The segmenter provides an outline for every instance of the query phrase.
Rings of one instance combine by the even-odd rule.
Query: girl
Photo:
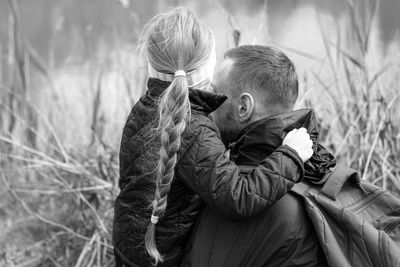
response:
[[[233,218],[247,218],[267,208],[287,193],[294,184],[302,178],[304,170],[302,164],[312,156],[312,143],[306,131],[295,131],[289,134],[284,141],[285,145],[280,147],[249,174],[242,174],[234,163],[226,155],[226,149],[220,139],[217,128],[208,116],[224,102],[227,97],[209,92],[216,61],[214,37],[210,29],[196,20],[191,12],[183,8],[177,8],[168,13],[159,15],[152,19],[145,28],[142,39],[148,62],[149,76],[147,92],[132,109],[123,131],[120,154],[120,177],[119,184],[121,191],[115,202],[115,212],[113,238],[117,266],[148,266],[154,264],[160,266],[178,266],[182,257],[184,245],[203,203],[208,205]]]

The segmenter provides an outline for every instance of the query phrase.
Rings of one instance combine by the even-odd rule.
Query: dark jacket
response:
[[[280,146],[269,156],[259,161],[260,165],[246,174],[240,173],[238,167],[225,155],[226,149],[220,140],[216,126],[207,116],[224,102],[227,97],[203,91],[191,89],[189,94],[192,112],[191,119],[184,132],[175,172],[175,177],[168,195],[168,205],[165,213],[156,226],[156,246],[165,258],[165,262],[159,266],[175,266],[179,265],[187,239],[204,201],[211,207],[232,218],[245,218],[256,214],[264,210],[286,194],[303,176],[304,170],[302,161],[294,150],[286,146]],[[158,157],[159,142],[151,134],[156,122],[157,99],[169,83],[150,78],[147,92],[132,109],[124,128],[120,153],[120,177],[119,184],[121,191],[115,202],[115,211],[113,237],[117,265],[135,266],[149,266],[152,261],[147,254],[144,247],[144,235],[150,220],[151,210],[149,206],[154,199],[155,181],[154,173]]]
[[[307,216],[302,198],[289,191],[287,195],[266,210],[247,221],[241,222],[233,221],[225,218],[217,211],[211,208],[206,208],[199,217],[190,240],[187,245],[186,254],[181,266],[206,267],[242,267],[277,266],[281,267],[294,266],[327,266],[324,256],[311,223]],[[253,123],[247,127],[239,134],[238,141],[231,146],[231,158],[238,164],[243,165],[242,170],[246,173],[250,165],[256,165],[276,149],[282,141],[282,133],[303,126],[307,128],[314,142],[314,155],[305,165],[305,179],[313,183],[319,184],[324,182],[322,177],[335,165],[334,157],[321,146],[315,143],[318,133],[315,117],[313,111],[304,109],[263,119]]]

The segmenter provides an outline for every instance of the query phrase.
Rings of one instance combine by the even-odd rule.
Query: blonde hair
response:
[[[185,8],[176,8],[167,13],[158,15],[146,25],[141,42],[146,54],[149,63],[153,69],[160,73],[172,75],[178,70],[182,70],[186,73],[195,71],[205,64],[214,51],[214,38],[209,28],[197,21],[192,12]],[[157,220],[164,215],[167,205],[167,198],[175,173],[175,167],[177,163],[177,154],[181,145],[182,135],[190,118],[189,86],[187,78],[183,75],[176,75],[169,86],[160,97],[158,111],[158,120],[157,134],[160,138],[161,144],[158,163],[154,200],[152,204],[152,221],[149,225],[145,237],[145,244],[147,252],[155,261],[155,265],[163,261],[163,257],[156,248],[155,233]]]

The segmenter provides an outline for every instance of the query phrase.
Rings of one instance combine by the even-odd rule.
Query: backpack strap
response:
[[[293,187],[292,186],[291,191],[295,193],[300,196],[306,196],[308,191],[313,188],[310,184],[304,181],[300,181],[302,182],[295,183]]]
[[[337,195],[341,190],[344,184],[349,180],[355,184],[360,186],[360,179],[358,173],[353,169],[348,167],[337,165],[332,171],[326,174],[327,179],[322,188],[316,185],[311,183],[304,180],[295,184],[292,188],[291,191],[301,196],[306,196],[309,191],[313,190],[314,192],[317,191],[322,193],[331,199],[336,200]]]
[[[336,201],[336,197],[342,188],[345,183],[349,180],[354,183],[358,185],[360,185],[360,178],[356,170],[353,169],[348,167],[344,166],[337,165],[333,170],[329,175],[327,180],[324,184],[320,191],[321,192],[327,196]]]

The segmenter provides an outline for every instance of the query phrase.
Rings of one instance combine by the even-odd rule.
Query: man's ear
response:
[[[253,96],[251,94],[247,93],[242,93],[239,98],[239,104],[238,109],[239,107],[239,121],[242,123],[249,121],[253,112],[254,108],[255,105]]]

